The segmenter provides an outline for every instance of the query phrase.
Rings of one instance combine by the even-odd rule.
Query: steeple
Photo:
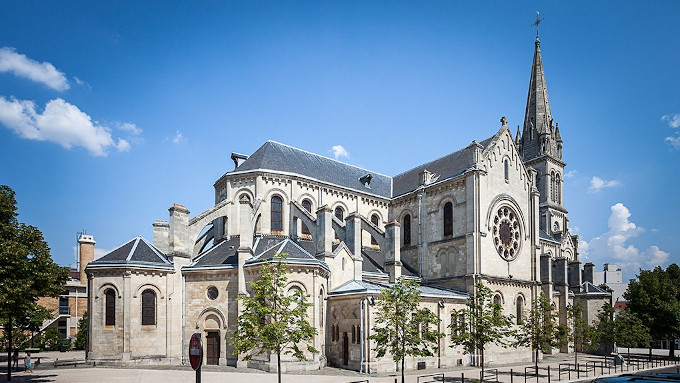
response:
[[[524,160],[528,161],[534,158],[544,155],[558,156],[557,147],[554,136],[555,130],[549,102],[547,88],[541,54],[540,45],[540,41],[537,36],[535,43],[535,47],[526,106],[523,130],[522,135],[522,144]]]

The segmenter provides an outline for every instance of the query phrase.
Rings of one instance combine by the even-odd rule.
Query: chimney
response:
[[[595,266],[593,263],[589,262],[583,265],[583,276],[582,278],[583,282],[589,282],[593,284],[594,284],[594,272]]]
[[[190,212],[182,205],[175,203],[169,210],[170,215],[169,230],[168,237],[169,235],[168,251],[171,256],[177,256],[186,258],[190,258],[193,249],[189,239],[188,218]]]
[[[78,240],[79,246],[79,252],[80,256],[79,261],[80,267],[79,269],[80,275],[79,279],[81,284],[87,284],[87,277],[85,271],[86,266],[92,261],[94,260],[94,249],[95,241],[92,235],[86,234],[86,230],[84,229]]]

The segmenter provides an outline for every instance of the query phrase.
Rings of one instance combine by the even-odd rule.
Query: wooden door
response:
[[[348,334],[347,332],[343,332],[343,365],[348,365],[349,359],[349,347]]]
[[[206,340],[206,365],[219,365],[220,349],[220,337],[218,332],[211,332],[213,331],[207,333]]]

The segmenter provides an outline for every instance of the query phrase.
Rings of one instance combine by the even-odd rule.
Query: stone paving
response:
[[[119,382],[162,383],[195,382],[195,372],[187,366],[152,366],[141,368],[125,368],[95,367],[79,365],[75,367],[69,366],[55,368],[52,363],[56,360],[84,360],[84,352],[43,352],[33,356],[42,360],[33,373],[17,371],[12,374],[12,382]],[[488,375],[484,380],[495,381],[497,369],[499,383],[544,383],[592,380],[595,376],[615,374],[613,364],[609,368],[601,364],[603,357],[585,354],[579,354],[580,375],[572,370],[570,377],[566,372],[559,378],[559,365],[574,362],[574,355],[559,354],[546,357],[539,365],[539,377],[531,376],[525,380],[524,371],[534,365],[528,364],[517,364],[497,366],[487,366]],[[282,382],[305,383],[346,383],[367,380],[371,383],[391,383],[400,381],[400,373],[378,374],[368,375],[331,367],[325,369],[303,373],[287,373],[283,375]],[[205,366],[202,372],[202,383],[233,382],[262,383],[277,383],[277,374],[248,369],[240,369],[218,366]],[[446,382],[460,382],[463,375],[468,383],[479,379],[479,369],[475,367],[462,367],[450,369],[432,369],[406,372],[406,383],[440,382],[442,373]],[[5,368],[6,357],[1,369],[0,382],[6,382]],[[654,355],[667,355],[668,350],[655,350]],[[669,361],[660,363],[657,368],[668,367]],[[646,353],[646,350],[630,350],[636,353]],[[616,375],[621,373],[620,366],[616,366]],[[548,366],[550,366],[550,381],[548,377]],[[646,365],[643,369],[649,369],[653,366]],[[680,373],[680,364],[675,369]],[[422,377],[432,374],[437,376]],[[19,366],[24,366],[21,360]],[[593,371],[593,361],[596,365]],[[621,350],[624,355],[626,350]]]

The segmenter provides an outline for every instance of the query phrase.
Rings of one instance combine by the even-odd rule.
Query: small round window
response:
[[[209,287],[207,291],[207,295],[210,300],[214,300],[218,297],[219,293],[218,289],[216,287],[212,286],[210,287]]]

